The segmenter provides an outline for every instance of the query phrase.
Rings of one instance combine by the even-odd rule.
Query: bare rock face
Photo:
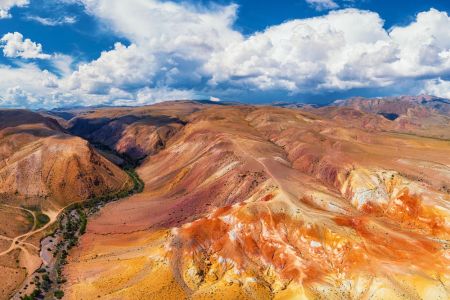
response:
[[[449,298],[450,276],[449,229],[450,219],[448,183],[450,179],[450,146],[449,141],[420,136],[421,127],[408,127],[412,134],[399,133],[398,124],[379,115],[345,107],[296,109],[244,106],[204,106],[188,113],[191,103],[178,104],[175,109],[168,104],[161,105],[157,114],[172,115],[183,110],[183,126],[164,143],[164,147],[143,162],[137,171],[147,185],[143,193],[107,206],[90,223],[78,247],[71,253],[65,273],[68,280],[64,288],[68,299],[92,299],[100,295],[107,299],[292,299],[357,299],[361,298],[390,299]],[[448,125],[436,123],[433,128],[442,133]]]

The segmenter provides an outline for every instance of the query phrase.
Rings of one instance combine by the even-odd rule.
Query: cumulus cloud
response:
[[[270,27],[265,31],[254,35],[242,42],[231,44],[221,52],[216,52],[206,66],[213,76],[210,82],[216,84],[223,82],[230,82],[237,85],[252,86],[261,90],[278,89],[287,90],[291,92],[298,92],[302,90],[345,89],[367,85],[386,85],[390,80],[381,75],[388,72],[389,66],[395,58],[397,51],[388,34],[383,28],[383,22],[377,14],[371,12],[349,9],[334,12],[322,17],[290,21],[277,26]]]
[[[161,102],[162,101],[188,99],[196,99],[196,92],[189,90],[174,89],[166,87],[154,87],[156,88],[145,87],[132,92],[127,91],[119,88],[111,88],[107,94],[90,94],[81,90],[69,89],[62,83],[62,79],[51,73],[45,70],[41,70],[37,65],[29,63],[22,63],[19,68],[14,68],[4,65],[0,65],[0,101],[0,107],[23,107],[36,109],[38,108],[69,107],[75,105],[89,106],[96,105],[126,105],[130,106]]]
[[[38,59],[47,59],[51,57],[51,56],[42,52],[42,45],[38,43],[33,42],[29,39],[24,39],[23,35],[18,32],[5,34],[0,40],[0,48],[3,48],[3,52],[4,56],[12,58]]]
[[[338,8],[339,6],[337,3],[332,0],[306,0],[306,1],[310,6],[319,11],[325,10],[334,9]]]
[[[76,0],[84,5],[87,12],[99,20],[103,27],[128,41],[114,44],[113,49],[101,53],[97,59],[75,65],[70,56],[52,55],[49,62],[59,71],[53,74],[25,64],[22,68],[32,68],[37,79],[42,72],[39,85],[23,86],[17,82],[9,82],[0,93],[0,97],[6,101],[6,96],[21,103],[28,101],[36,106],[45,98],[42,105],[57,106],[75,103],[79,105],[114,104],[127,105],[151,103],[155,101],[194,98],[206,99],[210,95],[221,99],[239,98],[240,93],[255,93],[279,91],[292,95],[303,93],[319,93],[349,90],[355,88],[373,88],[394,86],[400,83],[413,82],[416,90],[424,89],[434,93],[447,94],[448,82],[436,78],[447,78],[450,73],[450,31],[450,19],[447,14],[434,9],[418,14],[415,20],[408,25],[386,29],[382,18],[375,12],[353,9],[335,10],[319,17],[287,21],[246,37],[233,28],[237,12],[237,5],[213,5],[205,6],[154,0]],[[26,46],[6,48],[8,41],[4,42],[4,54],[11,57],[25,57],[26,49],[31,49],[29,57],[49,56],[43,55],[41,45],[14,36],[7,39]],[[11,90],[9,96],[4,94],[7,89],[17,87],[21,89]],[[17,72],[11,68],[3,68],[4,72]]]
[[[97,17],[109,28],[117,34],[132,42],[127,46],[117,42],[112,50],[103,52],[97,60],[82,65],[70,76],[62,81],[71,90],[79,89],[89,94],[108,95],[113,88],[118,88],[122,90],[137,90],[147,88],[173,94],[173,90],[187,91],[207,80],[211,76],[204,69],[205,62],[210,58],[212,54],[225,48],[229,43],[243,40],[242,34],[232,29],[236,14],[237,5],[221,6],[215,6],[210,8],[196,7],[186,4],[180,4],[150,0],[134,0],[132,5],[128,2],[117,0],[82,0],[88,12]]]
[[[110,27],[113,31],[140,46],[146,45],[154,51],[162,51],[169,52],[175,50],[189,57],[201,57],[209,52],[221,49],[231,40],[242,38],[240,34],[232,29],[236,16],[237,5],[220,6],[216,5],[210,8],[195,6],[184,3],[176,3],[168,1],[148,0],[133,0],[129,1],[113,0],[80,0],[85,4],[87,11],[99,18]],[[193,54],[191,50],[197,50]]]
[[[23,7],[29,4],[29,0],[0,0],[0,19],[11,18],[10,9],[16,6],[19,7]]]
[[[57,26],[69,24],[74,24],[77,22],[77,18],[73,16],[66,16],[59,18],[45,18],[43,17],[30,15],[25,18],[28,20],[33,21],[41,24],[47,26]]]
[[[165,101],[172,100],[187,100],[196,98],[195,92],[188,90],[176,90],[168,88],[163,87],[159,88],[153,88],[146,87],[141,89],[137,92],[135,97],[135,101],[130,101],[126,102],[122,101],[116,103],[126,103],[130,106],[130,102],[134,104],[131,105],[140,105]]]
[[[395,63],[395,67],[401,76],[412,76],[416,77],[423,76],[433,76],[450,72],[450,31],[447,29],[450,28],[450,18],[446,12],[441,12],[435,9],[432,9],[426,12],[422,12],[418,14],[416,20],[409,25],[404,27],[395,27],[390,31],[390,35],[400,51],[399,58]]]
[[[286,90],[295,93],[303,91],[345,90],[353,88],[388,86],[399,80],[450,73],[450,32],[445,29],[450,27],[450,20],[447,14],[433,9],[419,14],[416,21],[404,27],[396,27],[388,31],[383,28],[384,22],[377,13],[352,9],[331,12],[324,16],[300,20],[294,20],[267,29],[250,37],[242,42],[232,43],[222,51],[214,53],[211,60],[207,62],[206,67],[212,75],[211,84],[227,83],[239,86],[248,86],[263,90],[276,89]]]
[[[425,82],[424,88],[421,93],[432,95],[439,97],[450,99],[450,81],[443,80],[439,78],[437,79],[429,80]]]
[[[81,90],[89,94],[108,94],[111,88],[129,89],[135,87],[143,87],[151,84],[158,67],[158,62],[154,55],[141,50],[136,44],[131,44],[130,46],[126,46],[120,43],[116,43],[113,50],[102,52],[101,56],[96,60],[92,62],[80,65],[78,69],[66,79],[64,81],[70,89],[74,89]]]
[[[20,64],[18,68],[14,68],[6,65],[0,65],[0,88],[0,106],[5,107],[53,107],[57,103],[52,94],[54,92],[50,82],[57,82],[57,77],[48,71],[42,70],[34,64]]]
[[[286,22],[250,36],[246,38],[232,28],[236,15],[236,5],[201,8],[170,2],[135,0],[135,5],[126,4],[122,1],[83,0],[89,12],[99,18],[116,33],[130,40],[132,44],[120,51],[116,48],[111,51],[103,53],[100,59],[82,67],[71,79],[87,90],[101,92],[117,85],[122,88],[132,85],[131,81],[141,87],[149,85],[171,86],[177,88],[195,87],[206,81],[210,84],[202,89],[212,89],[225,85],[236,88],[248,88],[256,90],[283,90],[290,93],[330,91],[356,88],[389,86],[399,80],[427,74],[440,74],[448,71],[449,32],[445,30],[450,24],[447,14],[433,9],[418,15],[416,21],[407,26],[386,30],[382,19],[377,13],[352,9],[333,11],[324,16]],[[122,79],[109,65],[113,60],[116,64],[114,68],[132,70],[130,80],[126,75]],[[121,56],[116,60],[109,56]],[[418,36],[411,41],[406,38]]]

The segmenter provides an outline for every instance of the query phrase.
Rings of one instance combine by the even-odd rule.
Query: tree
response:
[[[58,299],[62,299],[64,296],[64,292],[62,290],[58,290],[54,292],[54,296]]]

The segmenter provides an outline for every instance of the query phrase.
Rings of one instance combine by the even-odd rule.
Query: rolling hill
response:
[[[158,151],[144,159],[137,170],[146,185],[143,193],[108,205],[92,219],[78,247],[70,253],[69,262],[64,272],[68,282],[63,286],[68,299],[91,299],[99,296],[106,299],[290,299],[294,297],[316,299],[368,298],[381,299],[449,298],[449,223],[450,141],[421,135],[421,128],[411,127],[411,133],[400,131],[396,122],[378,114],[364,112],[358,109],[334,107],[294,109],[265,106],[210,106],[200,107],[182,116],[183,123]],[[159,105],[164,116],[172,116],[173,102]],[[436,123],[436,130],[447,131],[449,123]],[[185,106],[184,112],[191,109],[192,103],[176,103],[177,108]],[[106,112],[95,111],[100,119]]]

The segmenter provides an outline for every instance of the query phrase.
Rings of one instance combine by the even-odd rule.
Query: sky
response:
[[[253,103],[287,102],[328,103],[334,100],[355,96],[373,97],[426,94],[450,98],[450,0],[284,0],[272,1],[250,0],[125,0],[0,0],[0,107],[17,107],[30,109],[106,105],[141,105],[176,99],[209,99],[215,101],[235,101]]]

